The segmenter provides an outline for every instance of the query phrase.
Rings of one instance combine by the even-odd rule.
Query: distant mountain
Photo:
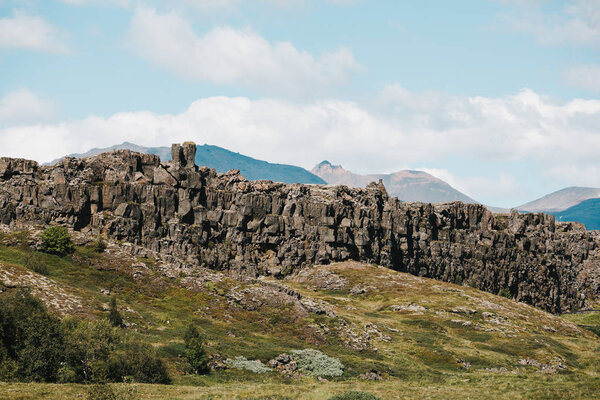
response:
[[[570,187],[551,193],[538,199],[520,206],[516,207],[517,210],[531,212],[537,212],[554,213],[566,210],[581,203],[586,200],[591,199],[600,198],[600,188],[582,187]]]
[[[326,183],[323,179],[300,167],[284,164],[277,164],[255,159],[214,145],[197,145],[195,161],[197,165],[214,168],[219,172],[226,172],[232,169],[238,169],[244,177],[250,180],[270,180],[278,182],[291,183],[322,184]],[[158,155],[162,161],[169,161],[171,157],[171,147],[146,147],[127,142],[121,144],[105,148],[95,148],[84,153],[72,154],[68,156],[81,158],[88,157],[112,150],[127,149],[139,152]],[[57,159],[48,164],[53,165],[61,159]]]
[[[574,221],[583,223],[586,227],[587,230],[600,230],[600,198],[591,199],[585,200],[578,204],[563,211],[553,213],[555,216],[557,221]]]
[[[475,200],[460,192],[442,180],[422,171],[403,170],[390,174],[359,175],[345,169],[339,165],[332,165],[329,161],[324,161],[312,168],[311,172],[323,179],[329,184],[341,184],[353,187],[365,187],[368,183],[381,179],[390,195],[397,197],[401,200],[406,201],[416,201],[432,203],[437,203],[453,201],[461,201],[467,203],[477,203]]]
[[[76,153],[68,154],[67,157],[83,158],[97,155],[106,152],[116,150],[130,150],[142,153],[158,155],[163,161],[171,160],[171,151],[170,147],[146,147],[127,142],[122,142],[124,143],[104,148],[95,148],[83,153]],[[61,157],[46,164],[47,165],[54,165],[65,157]]]

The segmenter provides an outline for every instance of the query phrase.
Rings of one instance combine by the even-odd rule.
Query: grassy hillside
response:
[[[562,318],[514,301],[470,288],[404,274],[376,266],[350,262],[314,267],[287,281],[254,280],[242,282],[215,271],[174,269],[159,259],[130,257],[122,244],[110,243],[106,252],[98,253],[82,244],[73,255],[61,257],[35,252],[29,245],[36,240],[27,232],[0,236],[0,280],[8,294],[14,286],[27,285],[58,315],[74,315],[88,319],[106,318],[109,298],[108,293],[117,297],[126,326],[124,330],[156,348],[168,367],[173,385],[113,384],[114,390],[137,392],[124,398],[224,398],[279,398],[324,399],[350,389],[368,391],[384,398],[490,398],[591,398],[600,388],[600,320],[597,313],[575,314]],[[307,348],[318,349],[344,363],[342,377],[319,380],[310,376],[287,375],[276,372],[259,374],[237,369],[219,369],[206,376],[188,374],[184,357],[183,332],[188,323],[195,323],[207,336],[207,350],[216,365],[222,365],[224,360],[240,356],[266,363],[280,354]],[[74,398],[87,395],[88,386],[72,384],[67,385],[2,383],[0,388],[3,398]],[[31,257],[48,267],[45,277],[31,270]],[[361,375],[375,370],[380,381],[364,381]]]

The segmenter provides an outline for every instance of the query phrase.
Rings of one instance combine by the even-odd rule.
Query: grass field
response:
[[[376,394],[382,398],[464,398],[594,398],[600,389],[600,312],[555,316],[521,303],[470,288],[400,273],[376,266],[350,262],[316,267],[288,281],[257,280],[240,282],[227,275],[202,270],[182,271],[175,275],[160,269],[160,260],[135,258],[119,251],[119,244],[113,242],[105,253],[97,253],[81,245],[72,256],[58,257],[36,252],[28,246],[28,233],[0,236],[0,282],[29,286],[58,314],[90,319],[105,318],[110,293],[117,298],[129,332],[141,340],[152,344],[166,361],[173,385],[115,384],[111,386],[125,398],[147,399],[209,399],[260,398],[325,399],[348,390],[361,390]],[[267,362],[279,354],[306,348],[314,348],[340,360],[345,365],[343,377],[322,381],[309,377],[290,377],[274,372],[259,374],[233,369],[216,370],[206,377],[187,374],[182,332],[190,322],[199,327],[207,337],[207,352],[217,360],[242,356]],[[0,383],[0,399],[62,399],[85,398],[90,386],[71,384]],[[48,267],[44,276],[31,271],[32,258]],[[376,369],[382,380],[364,381],[359,375]]]

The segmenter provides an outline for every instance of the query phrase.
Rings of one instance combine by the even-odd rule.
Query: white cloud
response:
[[[301,104],[279,100],[218,97],[199,99],[183,112],[175,115],[144,112],[119,113],[107,118],[93,117],[61,124],[41,124],[0,129],[0,146],[4,156],[18,156],[47,161],[71,152],[81,152],[93,147],[109,146],[126,140],[143,145],[165,145],[186,140],[212,144],[268,161],[300,165],[307,168],[324,159],[330,159],[357,173],[393,171],[405,166],[431,165],[451,156],[473,166],[500,165],[526,161],[533,169],[522,172],[529,179],[552,179],[553,184],[600,186],[598,151],[600,147],[600,100],[577,100],[557,102],[529,90],[524,90],[514,95],[497,98],[448,96],[434,93],[412,93],[396,85],[383,90],[378,105],[368,108],[346,101],[320,101]],[[518,196],[522,189],[513,175],[497,169],[482,176],[475,167],[472,176],[457,177],[445,170],[428,170],[478,200],[499,205],[499,198],[519,198],[512,205],[528,200]]]
[[[146,0],[143,4],[157,6],[165,6],[169,8],[179,8],[183,7],[197,9],[205,11],[208,10],[233,9],[244,4],[267,4],[282,9],[292,9],[304,6],[311,2],[316,2],[316,0],[167,0]],[[102,5],[128,7],[140,2],[136,2],[132,0],[59,0],[63,3],[76,6],[91,5]],[[329,3],[340,6],[349,5],[361,0],[321,0],[321,2]]]
[[[78,6],[94,5],[115,6],[124,7],[129,6],[133,3],[129,0],[60,0],[61,2],[69,5]]]
[[[511,27],[517,31],[533,35],[539,43],[550,45],[574,44],[600,48],[600,0],[569,0],[558,4],[564,5],[559,12],[547,12],[544,6],[547,1],[539,0],[524,1],[504,0],[502,2],[513,6],[513,13],[504,15],[504,19]]]
[[[568,71],[565,76],[567,82],[576,87],[593,92],[600,92],[600,65],[595,65],[586,65],[573,68]]]
[[[290,42],[279,42],[271,43],[253,31],[247,30],[238,30],[226,27],[212,29],[203,36],[196,35],[188,21],[175,13],[160,14],[150,9],[137,9],[133,17],[128,37],[129,45],[136,53],[159,67],[173,72],[186,79],[198,81],[208,81],[220,84],[236,84],[256,88],[268,92],[301,92],[310,93],[322,87],[342,83],[354,72],[361,68],[349,49],[343,48],[322,54],[317,58],[308,52],[296,49]]]
[[[50,102],[40,98],[26,89],[20,89],[12,92],[0,99],[0,127],[4,126],[24,124],[30,124],[50,121],[54,118],[55,112],[55,106]]]
[[[63,42],[62,38],[63,34],[55,27],[41,17],[28,15],[20,11],[15,11],[12,18],[4,18],[0,19],[0,48],[17,48],[43,52],[56,53],[60,53],[64,54],[69,52],[68,46]]]

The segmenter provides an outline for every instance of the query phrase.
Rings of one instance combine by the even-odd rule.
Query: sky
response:
[[[298,165],[310,169],[324,159],[357,173],[388,173],[404,169],[424,169],[484,204],[511,208],[567,186],[600,186],[600,0],[437,0],[405,1],[389,0],[0,0],[0,156],[21,157],[46,162],[64,155],[128,141],[149,147],[190,140],[215,145],[266,161]]]

